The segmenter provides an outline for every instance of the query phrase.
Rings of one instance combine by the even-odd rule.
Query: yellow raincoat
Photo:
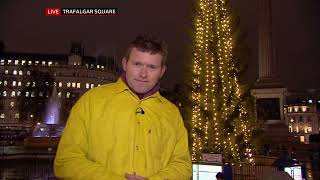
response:
[[[71,112],[59,144],[54,164],[55,176],[65,179],[106,180],[125,180],[125,173],[135,174],[146,177],[150,180],[189,180],[192,172],[191,163],[188,147],[187,133],[180,114],[178,108],[158,93],[141,100],[132,92],[120,78],[117,82],[101,86],[93,89],[84,94],[74,106]]]

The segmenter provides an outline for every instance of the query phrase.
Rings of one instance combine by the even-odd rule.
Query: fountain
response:
[[[58,144],[59,138],[62,135],[64,127],[63,125],[59,124],[60,108],[61,105],[60,100],[57,94],[56,86],[54,86],[52,92],[51,96],[48,102],[46,112],[43,123],[38,122],[35,126],[35,127],[32,133],[32,137],[26,138],[25,141],[25,145],[28,146],[33,146],[50,147],[54,147]]]
[[[49,100],[47,107],[45,119],[45,123],[48,124],[58,124],[59,122],[59,111],[61,104],[60,105],[60,100],[57,93],[56,86],[54,86],[52,91],[51,98]]]

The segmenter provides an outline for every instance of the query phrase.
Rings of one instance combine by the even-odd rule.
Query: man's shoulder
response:
[[[177,105],[176,105],[172,102],[166,98],[162,96],[160,96],[161,104],[162,107],[160,108],[161,110],[161,115],[162,115],[164,119],[166,119],[168,123],[169,123],[172,128],[178,128],[183,124],[183,120],[179,109]]]
[[[115,82],[111,82],[113,83],[104,84],[100,86],[93,88],[89,90],[83,95],[84,97],[97,98],[102,99],[106,98],[111,97],[116,93],[116,87]]]
[[[169,100],[160,94],[159,93],[159,98],[161,101],[164,107],[169,110],[173,112],[175,112],[179,111],[178,107],[173,103]]]
[[[111,100],[112,100],[113,97],[115,97],[118,91],[118,89],[115,84],[117,83],[109,83],[91,89],[84,93],[77,101],[74,105],[73,108],[84,108],[86,109],[91,108],[98,109],[102,107],[103,107],[103,105]]]

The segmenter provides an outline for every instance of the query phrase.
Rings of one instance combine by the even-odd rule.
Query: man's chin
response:
[[[136,92],[134,93],[141,94],[145,94],[150,90],[142,89],[132,89]]]

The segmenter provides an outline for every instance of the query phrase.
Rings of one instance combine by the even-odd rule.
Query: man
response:
[[[55,173],[57,177],[66,179],[105,180],[188,180],[191,176],[191,162],[188,148],[187,133],[180,114],[178,108],[159,94],[159,81],[166,69],[167,48],[163,42],[153,37],[143,36],[138,36],[129,46],[126,54],[122,61],[124,73],[117,82],[105,85],[92,89],[83,95],[73,107],[59,144],[54,164]]]

